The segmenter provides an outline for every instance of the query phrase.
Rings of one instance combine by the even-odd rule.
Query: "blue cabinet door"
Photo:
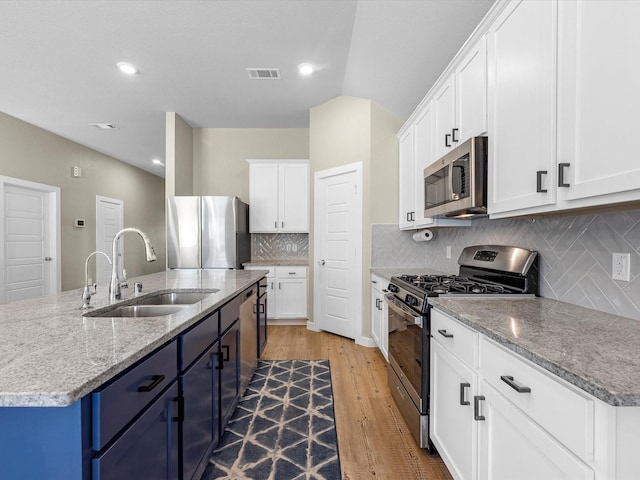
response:
[[[116,441],[95,457],[92,462],[92,480],[152,479],[157,480],[178,480],[178,429],[179,413],[178,402],[178,386],[176,380],[170,388],[156,400],[151,405]]]
[[[197,468],[201,463],[208,460],[205,456],[209,451],[211,447],[216,445],[219,439],[219,418],[218,414],[219,392],[219,383],[217,366],[219,361],[219,344],[217,340],[181,377],[182,395],[184,399],[184,417],[181,425],[182,439],[182,462],[183,480],[189,480],[194,478],[194,474],[197,470],[201,475],[203,468]]]
[[[239,386],[240,382],[239,373],[239,366],[240,362],[239,355],[239,323],[237,320],[220,339],[220,361],[219,365],[220,371],[220,427],[222,433],[238,402],[239,398]]]

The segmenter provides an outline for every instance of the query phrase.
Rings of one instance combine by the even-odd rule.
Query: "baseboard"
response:
[[[288,318],[286,319],[268,319],[267,321],[268,325],[307,325],[309,321],[305,318]]]
[[[376,344],[374,339],[370,337],[357,336],[355,340],[356,344],[368,347],[377,347],[377,344]]]

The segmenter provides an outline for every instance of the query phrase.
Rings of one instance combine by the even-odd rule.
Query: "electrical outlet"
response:
[[[286,251],[289,252],[291,251],[291,244],[286,244]]]
[[[298,245],[294,243],[293,245],[292,243],[292,250],[293,252],[297,252],[298,248]]]
[[[630,253],[612,253],[612,280],[630,281]]]
[[[451,247],[452,246],[448,245],[446,247],[446,257],[447,259],[451,259],[452,257]]]

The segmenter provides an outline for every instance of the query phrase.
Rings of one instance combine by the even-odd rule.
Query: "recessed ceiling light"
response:
[[[133,75],[138,73],[138,69],[133,65],[129,63],[125,62],[118,62],[117,65],[120,70],[124,73],[129,75]]]
[[[161,160],[157,159],[153,159],[152,162],[153,164],[158,165],[164,166],[164,165]]]
[[[313,73],[314,69],[312,64],[308,63],[303,63],[298,66],[299,73],[302,75],[309,75]]]

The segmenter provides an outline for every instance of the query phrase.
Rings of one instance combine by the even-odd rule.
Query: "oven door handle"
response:
[[[388,293],[389,294],[384,295],[384,300],[388,307],[398,314],[406,320],[422,328],[423,326],[423,316],[416,316],[414,311],[411,310],[401,302],[395,298],[392,294]]]

